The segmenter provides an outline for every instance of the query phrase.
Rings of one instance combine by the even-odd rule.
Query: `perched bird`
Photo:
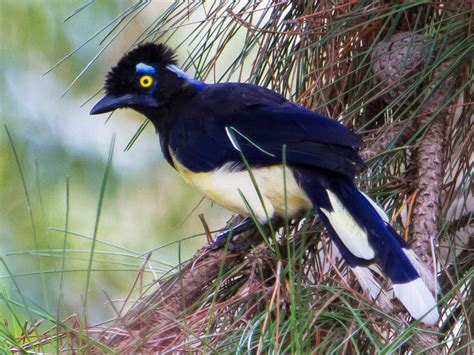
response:
[[[368,267],[376,263],[393,284],[393,292],[413,317],[429,324],[435,324],[439,316],[430,287],[434,288],[433,276],[419,261],[409,246],[392,227],[385,212],[355,186],[353,180],[356,172],[363,164],[355,149],[361,144],[360,138],[335,120],[323,116],[288,100],[271,90],[251,84],[235,83],[208,84],[192,78],[178,68],[174,53],[167,45],[147,43],[138,46],[123,56],[107,75],[105,83],[106,95],[91,109],[91,114],[100,114],[120,108],[130,108],[143,114],[153,123],[160,138],[161,147],[167,162],[180,173],[184,179],[213,201],[236,213],[255,216],[260,223],[268,223],[271,218],[294,215],[313,208],[324,224],[331,238],[364,289],[373,299],[386,295]],[[243,223],[219,235],[212,246],[223,246],[235,234],[249,227],[254,222],[247,218]]]

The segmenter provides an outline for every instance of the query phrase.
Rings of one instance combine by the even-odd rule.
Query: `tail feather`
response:
[[[437,321],[439,317],[439,313],[436,307],[436,302],[431,292],[421,278],[418,278],[407,283],[397,284],[393,284],[394,295],[399,299],[413,317],[417,319],[421,319],[422,322],[429,325],[434,325]]]
[[[303,171],[298,177],[300,185],[307,194],[318,212],[332,239],[358,279],[362,287],[366,291],[384,307],[388,304],[388,297],[369,269],[370,264],[377,263],[383,272],[392,282],[394,294],[398,298],[413,317],[421,320],[427,324],[434,324],[439,317],[435,299],[430,290],[436,289],[435,279],[426,268],[422,265],[408,245],[389,224],[388,218],[384,211],[372,201],[369,197],[358,190],[351,181],[339,175],[328,176],[328,173]]]
[[[428,287],[432,293],[437,294],[439,290],[439,288],[436,277],[434,275],[419,259],[415,253],[410,247],[408,243],[395,231],[391,225],[387,221],[386,228],[391,234],[398,242],[404,253],[421,278]]]
[[[391,310],[392,306],[391,302],[391,298],[387,291],[383,289],[379,282],[377,281],[369,267],[356,266],[352,266],[351,270],[356,277],[363,290],[384,309]]]
[[[412,249],[401,248],[414,267],[424,282],[432,293],[437,294],[439,291],[439,286],[436,278],[432,272],[419,260],[417,256]]]

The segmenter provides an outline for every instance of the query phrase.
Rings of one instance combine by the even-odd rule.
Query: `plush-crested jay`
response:
[[[432,275],[419,261],[409,246],[392,227],[385,212],[355,186],[353,180],[356,172],[363,164],[355,149],[361,144],[360,138],[335,120],[322,116],[286,99],[275,92],[255,85],[240,83],[209,84],[193,79],[177,67],[174,53],[167,45],[148,43],[140,45],[124,55],[107,76],[105,84],[106,94],[92,109],[91,114],[100,114],[120,108],[131,108],[145,115],[154,125],[159,135],[162,151],[168,163],[178,171],[184,179],[213,201],[236,213],[255,216],[262,224],[275,217],[293,216],[302,211],[314,209],[324,224],[331,238],[365,290],[370,296],[388,304],[385,293],[368,267],[376,263],[392,283],[394,293],[414,318],[433,325],[439,317],[436,302],[430,290],[435,283]],[[230,234],[243,230],[252,222],[247,220],[232,231],[219,235],[214,246],[223,245]]]

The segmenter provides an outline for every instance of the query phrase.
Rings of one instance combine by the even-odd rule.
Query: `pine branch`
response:
[[[425,134],[420,143],[414,156],[416,160],[417,170],[417,177],[416,188],[418,192],[412,214],[412,231],[413,247],[419,258],[432,270],[434,266],[434,246],[438,233],[438,227],[441,208],[441,196],[444,172],[445,143],[447,120],[450,111],[446,108],[452,91],[451,87],[455,76],[450,76],[445,80],[443,80],[424,105],[418,120],[419,127],[428,126]],[[454,60],[444,62],[435,72],[433,82],[439,81]]]
[[[173,345],[179,324],[175,324],[177,319],[183,318],[183,313],[192,309],[194,303],[201,298],[207,287],[218,279],[220,274],[242,260],[243,255],[247,254],[252,244],[263,241],[256,227],[250,230],[235,236],[235,240],[241,249],[241,253],[231,253],[223,248],[208,251],[200,250],[185,264],[180,266],[180,270],[169,277],[160,281],[159,287],[155,288],[151,294],[137,301],[136,305],[123,316],[118,318],[115,322],[102,336],[104,343],[121,352],[135,351],[140,348],[138,344],[142,341],[149,351],[149,343],[146,339],[150,338],[159,339],[153,342],[153,351],[168,349]],[[236,215],[231,218],[226,227],[228,228],[239,223],[242,217]],[[144,332],[149,334],[143,338]]]

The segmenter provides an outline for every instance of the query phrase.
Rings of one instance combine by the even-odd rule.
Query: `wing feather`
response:
[[[185,137],[170,138],[177,146],[176,150],[185,152],[180,158],[192,171],[207,171],[220,166],[230,161],[240,162],[242,152],[251,166],[262,166],[282,163],[284,145],[286,149],[286,160],[289,165],[294,164],[318,167],[341,173],[352,178],[356,171],[363,163],[354,148],[362,144],[358,136],[338,122],[289,101],[271,90],[248,84],[227,83],[221,84],[209,85],[199,93],[193,113],[188,120],[182,120],[187,127],[174,132],[193,132]],[[201,117],[196,117],[195,112],[205,112]],[[233,132],[234,139],[230,139],[229,132]],[[237,144],[241,149],[236,149]]]

